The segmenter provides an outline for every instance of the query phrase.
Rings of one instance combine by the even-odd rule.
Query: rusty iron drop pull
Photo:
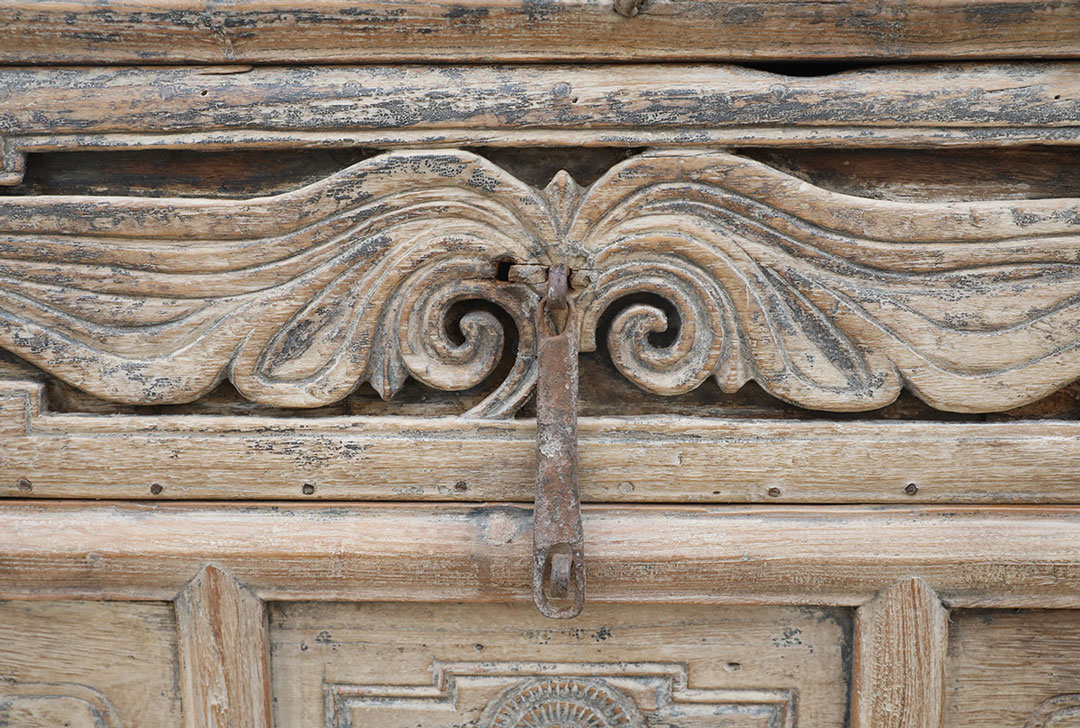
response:
[[[566,264],[556,264],[549,270],[547,295],[541,300],[537,311],[538,349],[537,420],[537,488],[534,512],[534,547],[533,588],[534,600],[540,612],[550,618],[567,619],[576,617],[584,606],[586,581],[578,477],[577,445],[578,347],[574,303],[567,297],[568,271]]]

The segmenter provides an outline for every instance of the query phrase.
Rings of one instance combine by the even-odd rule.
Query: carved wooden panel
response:
[[[564,624],[546,621],[524,605],[479,605],[277,604],[271,606],[271,637],[277,725],[324,725],[343,728],[377,725],[381,728],[447,728],[464,725],[488,728],[540,726],[654,728],[777,728],[843,726],[849,682],[844,662],[851,622],[845,611],[777,608],[707,608],[688,606],[620,607],[591,605],[580,619]]]
[[[0,601],[0,725],[16,728],[181,728],[181,704],[176,654],[177,641],[172,606],[167,604],[78,601]],[[105,557],[91,550],[83,555],[88,570]]]
[[[686,664],[634,662],[596,663],[571,662],[559,663],[477,661],[454,664],[434,663],[434,685],[424,686],[325,684],[324,722],[337,728],[352,728],[371,724],[397,728],[456,720],[455,713],[479,715],[474,724],[483,728],[538,728],[552,724],[578,727],[623,726],[627,728],[672,725],[703,728],[710,726],[793,728],[796,724],[797,690],[689,689]]]
[[[164,403],[194,400],[227,376],[245,397],[277,406],[306,407],[337,401],[365,381],[388,397],[410,376],[438,389],[475,387],[495,371],[508,337],[504,324],[476,300],[498,307],[513,323],[517,342],[513,363],[501,382],[470,414],[492,418],[512,414],[530,394],[535,378],[534,287],[521,280],[499,280],[498,263],[537,265],[568,259],[574,271],[583,351],[595,350],[600,319],[613,313],[606,345],[619,372],[645,390],[668,395],[691,390],[710,378],[728,392],[753,379],[774,395],[805,407],[844,411],[873,409],[891,402],[904,385],[937,408],[960,411],[998,411],[1038,399],[1080,376],[1078,316],[1080,202],[1076,198],[939,204],[881,202],[831,193],[752,160],[718,152],[686,150],[643,154],[620,164],[586,190],[562,172],[543,190],[531,188],[476,154],[457,151],[388,153],[363,161],[319,183],[275,197],[243,201],[10,196],[0,201],[5,285],[0,288],[0,344],[94,395],[129,402]],[[459,322],[451,316],[456,304],[467,307]],[[633,301],[643,293],[666,302]]]
[[[1080,728],[1080,629],[1080,611],[960,611],[951,614],[949,655],[946,670],[946,728],[999,728],[1004,725],[1025,728]]]

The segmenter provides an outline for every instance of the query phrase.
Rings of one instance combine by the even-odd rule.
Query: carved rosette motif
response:
[[[568,678],[535,678],[507,688],[485,711],[480,721],[481,728],[646,728],[645,718],[629,697],[598,678]]]
[[[606,321],[606,348],[619,371],[642,389],[668,395],[686,392],[712,378],[728,393],[753,379],[775,396],[806,407],[840,411],[869,410],[890,403],[905,385],[936,408],[959,411],[994,411],[1033,401],[1080,377],[1080,201],[1074,199],[953,203],[897,203],[851,197],[818,188],[762,164],[721,152],[685,150],[641,154],[616,166],[586,190],[561,172],[544,191],[532,188],[476,154],[453,150],[395,152],[379,155],[295,192],[254,200],[33,197],[0,198],[0,345],[94,395],[125,402],[166,403],[194,400],[227,378],[249,399],[274,406],[314,407],[340,400],[365,381],[388,398],[410,377],[445,391],[475,388],[499,372],[502,378],[470,416],[509,417],[529,396],[536,380],[534,315],[539,293],[529,284],[498,279],[499,263],[547,264],[564,260],[574,269],[582,351],[595,350]]]

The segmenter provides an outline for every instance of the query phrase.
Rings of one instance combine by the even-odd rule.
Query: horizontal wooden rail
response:
[[[976,64],[879,68],[818,77],[796,77],[736,67],[694,65],[556,66],[386,66],[302,68],[223,67],[213,68],[0,68],[0,182],[19,182],[26,152],[72,149],[327,146],[384,147],[474,145],[521,146],[550,145],[632,146],[781,145],[846,147],[1074,143],[1080,141],[1080,63],[1029,63],[1000,65]],[[0,48],[5,47],[3,13],[0,8]]]
[[[482,601],[525,601],[531,599],[531,511],[525,507],[491,504],[478,506],[393,504],[357,506],[48,503],[0,504],[0,598],[172,599],[208,563],[226,570],[264,600]],[[859,605],[898,580],[918,575],[951,607],[1080,608],[1080,509],[1060,507],[942,508],[790,507],[590,507],[583,511],[591,602]]]
[[[482,422],[453,418],[377,417],[301,418],[218,416],[125,416],[41,412],[39,384],[7,382],[0,390],[0,498],[317,499],[322,500],[531,501],[534,495],[536,427],[531,420]],[[583,418],[579,422],[581,489],[586,502],[955,503],[1080,503],[1080,422],[969,423],[742,420],[656,416]]]
[[[651,0],[640,4],[634,18],[617,13],[613,0],[501,0],[404,2],[400,0],[323,0],[303,3],[292,0],[250,0],[241,4],[211,0],[99,0],[91,4],[53,0],[9,0],[0,7],[0,63],[272,63],[443,60],[449,61],[664,60],[885,59],[991,57],[1074,57],[1080,53],[1080,7],[1071,2],[1013,2],[1009,0],[848,0],[842,3],[805,0]]]

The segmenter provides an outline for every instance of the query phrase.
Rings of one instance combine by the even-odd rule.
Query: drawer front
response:
[[[277,725],[329,725],[342,728],[376,725],[386,728],[468,726],[590,725],[717,727],[752,727],[808,725],[841,728],[846,716],[848,686],[844,657],[850,646],[850,619],[845,610],[780,608],[652,607],[593,606],[573,622],[552,622],[527,605],[403,605],[298,603],[270,605],[271,660]]]
[[[416,728],[532,726],[694,728],[794,728],[798,726],[913,725],[891,721],[898,712],[913,720],[912,706],[925,686],[912,675],[940,668],[944,726],[1066,728],[1080,725],[1080,674],[1076,660],[1080,610],[955,609],[948,615],[947,640],[934,640],[912,625],[923,618],[917,591],[904,591],[883,623],[881,605],[890,602],[890,590],[858,609],[821,607],[593,604],[574,622],[552,622],[525,604],[399,603],[290,601],[261,604],[223,573],[207,590],[206,571],[186,588],[177,602],[9,601],[0,603],[0,720],[20,728],[110,728],[150,726],[305,726]],[[259,695],[259,649],[266,650],[270,689]],[[937,725],[932,705],[921,705],[920,725]],[[205,707],[182,719],[182,703],[195,700]],[[900,644],[883,635],[882,627],[904,633]],[[867,709],[858,690],[876,688]],[[865,669],[876,662],[876,678]]]
[[[1075,725],[1075,635],[1080,606],[1079,516],[1074,508],[721,508],[591,507],[585,511],[591,601],[577,620],[544,620],[529,602],[530,529],[511,507],[171,505],[42,503],[0,506],[0,592],[17,600],[2,603],[1,706],[31,728],[45,728],[57,716],[112,726],[173,725],[182,707],[186,728],[237,726],[454,726],[612,725],[682,728],[865,726],[901,728],[962,725],[1059,727]]]

